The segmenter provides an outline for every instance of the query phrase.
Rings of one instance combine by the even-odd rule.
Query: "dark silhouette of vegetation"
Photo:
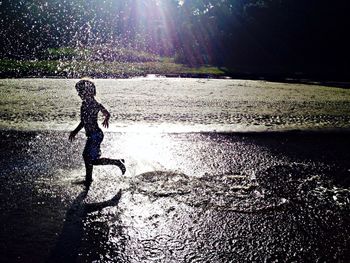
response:
[[[327,78],[347,79],[347,71],[350,54],[349,50],[350,42],[347,37],[349,8],[347,2],[342,0],[333,2],[322,0],[184,0],[150,0],[146,1],[130,0],[113,0],[69,1],[59,0],[37,1],[6,0],[0,2],[0,58],[17,59],[36,59],[45,58],[49,48],[93,48],[95,60],[118,60],[118,56],[114,57],[114,52],[107,52],[108,48],[131,50],[175,58],[176,62],[194,66],[209,64],[227,68],[234,72],[262,75]]]

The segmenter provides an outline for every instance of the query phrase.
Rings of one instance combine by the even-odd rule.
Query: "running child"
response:
[[[105,108],[102,104],[98,103],[95,98],[96,92],[96,88],[93,82],[89,80],[80,80],[75,86],[79,96],[82,99],[82,103],[80,111],[80,122],[76,129],[70,133],[69,140],[72,141],[80,130],[84,127],[87,139],[83,154],[83,158],[85,163],[86,173],[86,183],[89,184],[92,182],[93,165],[114,165],[118,166],[123,174],[125,173],[126,169],[124,163],[124,159],[117,159],[101,158],[100,146],[103,139],[104,135],[98,124],[98,113],[101,112],[105,118],[102,124],[105,128],[108,128],[109,124],[110,113]]]

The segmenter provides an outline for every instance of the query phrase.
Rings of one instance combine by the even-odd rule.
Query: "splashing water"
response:
[[[120,176],[120,171],[111,166],[94,169],[94,181],[87,193],[80,183],[83,178],[84,170],[80,155],[83,147],[83,138],[78,139],[75,145],[68,147],[65,141],[68,134],[59,132],[48,132],[11,134],[7,132],[3,134],[10,144],[24,143],[10,155],[24,161],[17,163],[16,170],[5,164],[15,161],[2,159],[4,189],[11,189],[7,196],[8,202],[24,207],[31,203],[32,213],[21,212],[21,219],[29,222],[34,219],[36,223],[27,223],[26,232],[37,231],[37,223],[45,227],[36,235],[38,240],[49,238],[48,246],[60,250],[51,231],[58,231],[59,240],[71,238],[70,232],[76,233],[79,246],[72,244],[60,253],[66,256],[69,251],[82,261],[100,260],[105,261],[137,262],[178,261],[182,262],[211,260],[217,262],[284,259],[291,260],[301,260],[306,257],[314,260],[346,258],[348,251],[345,245],[348,239],[349,186],[346,180],[348,174],[346,161],[347,155],[332,157],[334,153],[331,146],[337,145],[336,150],[346,153],[348,143],[343,136],[323,145],[328,151],[326,158],[320,158],[315,150],[323,139],[323,135],[301,136],[289,134],[271,135],[196,133],[163,134],[147,133],[107,133],[103,146],[103,156],[126,157],[128,170],[125,176]],[[113,201],[120,189],[121,197],[117,205]],[[6,241],[19,242],[17,233]],[[64,219],[66,223],[60,231],[59,222]],[[34,195],[23,190],[29,187]],[[11,136],[25,140],[13,141]],[[21,254],[25,254],[27,249],[21,248]],[[41,256],[47,255],[39,249]],[[32,241],[31,246],[37,247]]]

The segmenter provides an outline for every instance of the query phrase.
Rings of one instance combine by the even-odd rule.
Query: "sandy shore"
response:
[[[219,131],[233,132],[290,130],[303,129],[350,129],[350,89],[345,89],[314,85],[275,83],[263,81],[162,78],[139,78],[137,79],[101,79],[95,80],[97,88],[97,98],[112,112],[112,117],[110,130],[118,132],[145,129],[155,129],[167,132]],[[29,130],[71,130],[79,119],[79,108],[81,102],[75,91],[74,86],[77,80],[71,79],[1,79],[0,88],[2,95],[0,99],[0,128],[4,129]]]

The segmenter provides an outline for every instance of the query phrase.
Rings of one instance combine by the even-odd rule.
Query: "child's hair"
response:
[[[75,87],[78,92],[81,92],[94,96],[96,95],[96,89],[95,85],[92,81],[85,79],[83,79],[76,83]]]

